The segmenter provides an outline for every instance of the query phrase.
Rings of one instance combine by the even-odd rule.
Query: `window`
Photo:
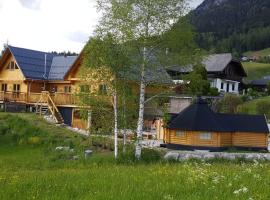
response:
[[[81,85],[80,87],[80,91],[84,93],[86,93],[90,92],[89,85]]]
[[[182,131],[176,131],[176,136],[179,137],[183,137],[185,133]]]
[[[64,92],[67,93],[71,93],[71,86],[65,86],[64,88]]]
[[[18,65],[13,61],[11,61],[7,67],[6,69],[12,70],[17,69],[19,69]]]
[[[212,136],[212,134],[210,133],[200,133],[200,139],[205,140],[211,140]]]
[[[13,84],[13,92],[19,93],[20,91],[20,84]]]
[[[233,83],[232,86],[232,91],[235,91],[235,83]]]
[[[15,62],[15,69],[19,69],[17,64]]]
[[[224,83],[222,81],[221,85],[221,89],[225,88],[224,87]]]
[[[107,94],[107,85],[102,84],[102,85],[99,86],[99,93],[101,94],[105,94],[103,95]]]
[[[7,90],[7,84],[2,84],[1,89],[1,91],[6,92]]]

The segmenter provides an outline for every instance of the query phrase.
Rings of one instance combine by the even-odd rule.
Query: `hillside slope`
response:
[[[214,49],[217,51],[230,51],[234,50],[240,52],[244,52],[250,50],[257,50],[269,47],[270,45],[270,1],[268,0],[205,0],[203,3],[190,13],[189,17],[196,30],[199,32],[198,42],[200,46],[209,49]]]

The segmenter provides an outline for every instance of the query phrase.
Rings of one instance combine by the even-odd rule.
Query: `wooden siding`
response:
[[[247,133],[235,132],[237,133],[233,133],[232,138],[233,146],[253,147],[267,147],[268,145],[268,135],[266,132],[265,134],[261,133]]]
[[[238,147],[256,147],[267,148],[268,144],[268,133],[248,133],[250,132],[245,133],[241,132],[229,133],[224,133],[226,132],[220,133],[212,132],[212,138],[209,140],[204,140],[200,139],[200,133],[204,133],[205,132],[189,131],[185,131],[184,135],[180,137],[176,135],[176,130],[171,130],[165,129],[164,138],[165,143],[193,146],[219,147],[229,147],[233,146]]]
[[[220,133],[220,146],[223,147],[228,147],[232,146],[232,133]]]
[[[207,140],[203,139],[200,139],[200,133],[204,133],[205,132],[185,131],[184,130],[184,135],[179,137],[180,136],[176,136],[176,131],[174,130],[169,130],[167,141],[168,143],[184,145],[195,146],[204,146],[215,147],[219,147],[220,145],[219,133],[211,133],[211,139]]]
[[[27,88],[27,84],[23,81],[25,81],[25,78],[21,70],[19,69],[12,69],[14,70],[7,69],[8,66],[11,61],[12,61],[16,62],[13,56],[10,54],[0,71],[0,85],[3,84],[7,84],[7,90],[9,91],[13,91],[13,84],[19,84],[20,86],[20,92],[27,92],[28,86]]]

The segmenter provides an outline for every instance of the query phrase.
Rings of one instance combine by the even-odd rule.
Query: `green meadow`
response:
[[[243,65],[248,75],[247,79],[249,80],[260,79],[265,76],[270,76],[270,64],[268,63],[264,63],[248,62],[242,62]]]
[[[131,154],[120,156],[119,160],[115,161],[109,143],[106,148],[100,148],[100,145],[96,145],[99,141],[93,138],[83,138],[64,128],[55,126],[47,123],[40,117],[30,114],[10,114],[0,113],[0,199],[14,199],[18,200],[33,199],[114,199],[162,199],[166,200],[181,199],[203,200],[210,199],[241,199],[245,200],[260,199],[270,199],[270,163],[265,163],[236,161],[232,162],[219,160],[208,162],[191,161],[178,163],[174,162],[166,162],[156,158],[150,158],[157,155],[150,151],[144,151],[142,162],[133,160]],[[74,152],[56,152],[54,147],[64,145],[74,147]],[[92,157],[84,160],[83,151],[86,147],[94,150]],[[75,155],[80,157],[76,160],[71,158]]]

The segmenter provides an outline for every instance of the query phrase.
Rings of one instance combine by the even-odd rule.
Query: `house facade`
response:
[[[30,110],[42,113],[51,113],[58,123],[64,123],[68,125],[78,127],[75,121],[75,111],[80,108],[76,102],[76,98],[73,94],[72,87],[74,84],[71,79],[66,79],[65,77],[69,70],[77,59],[77,56],[61,56],[51,53],[44,52],[10,46],[8,46],[0,61],[0,105],[8,111],[11,108],[17,108],[19,104],[22,110]],[[83,122],[84,126],[80,125],[79,128],[86,128],[87,126],[85,120],[81,119],[81,123]]]
[[[204,100],[198,99],[197,101],[178,114],[173,114],[165,129],[165,138],[164,140],[167,148],[176,149],[199,150],[205,150],[218,151],[232,148],[250,150],[267,150],[268,144],[269,129],[268,128],[265,116],[261,115],[239,115],[215,113],[212,111]]]
[[[210,84],[212,88],[217,88],[220,93],[230,93],[239,94],[243,80],[244,77],[248,77],[240,61],[233,59],[232,54],[228,53],[223,54],[217,54],[211,55],[203,59],[202,64],[205,66]],[[193,67],[191,66],[174,66],[167,69],[168,72],[177,84],[183,82],[180,77],[191,72]]]

